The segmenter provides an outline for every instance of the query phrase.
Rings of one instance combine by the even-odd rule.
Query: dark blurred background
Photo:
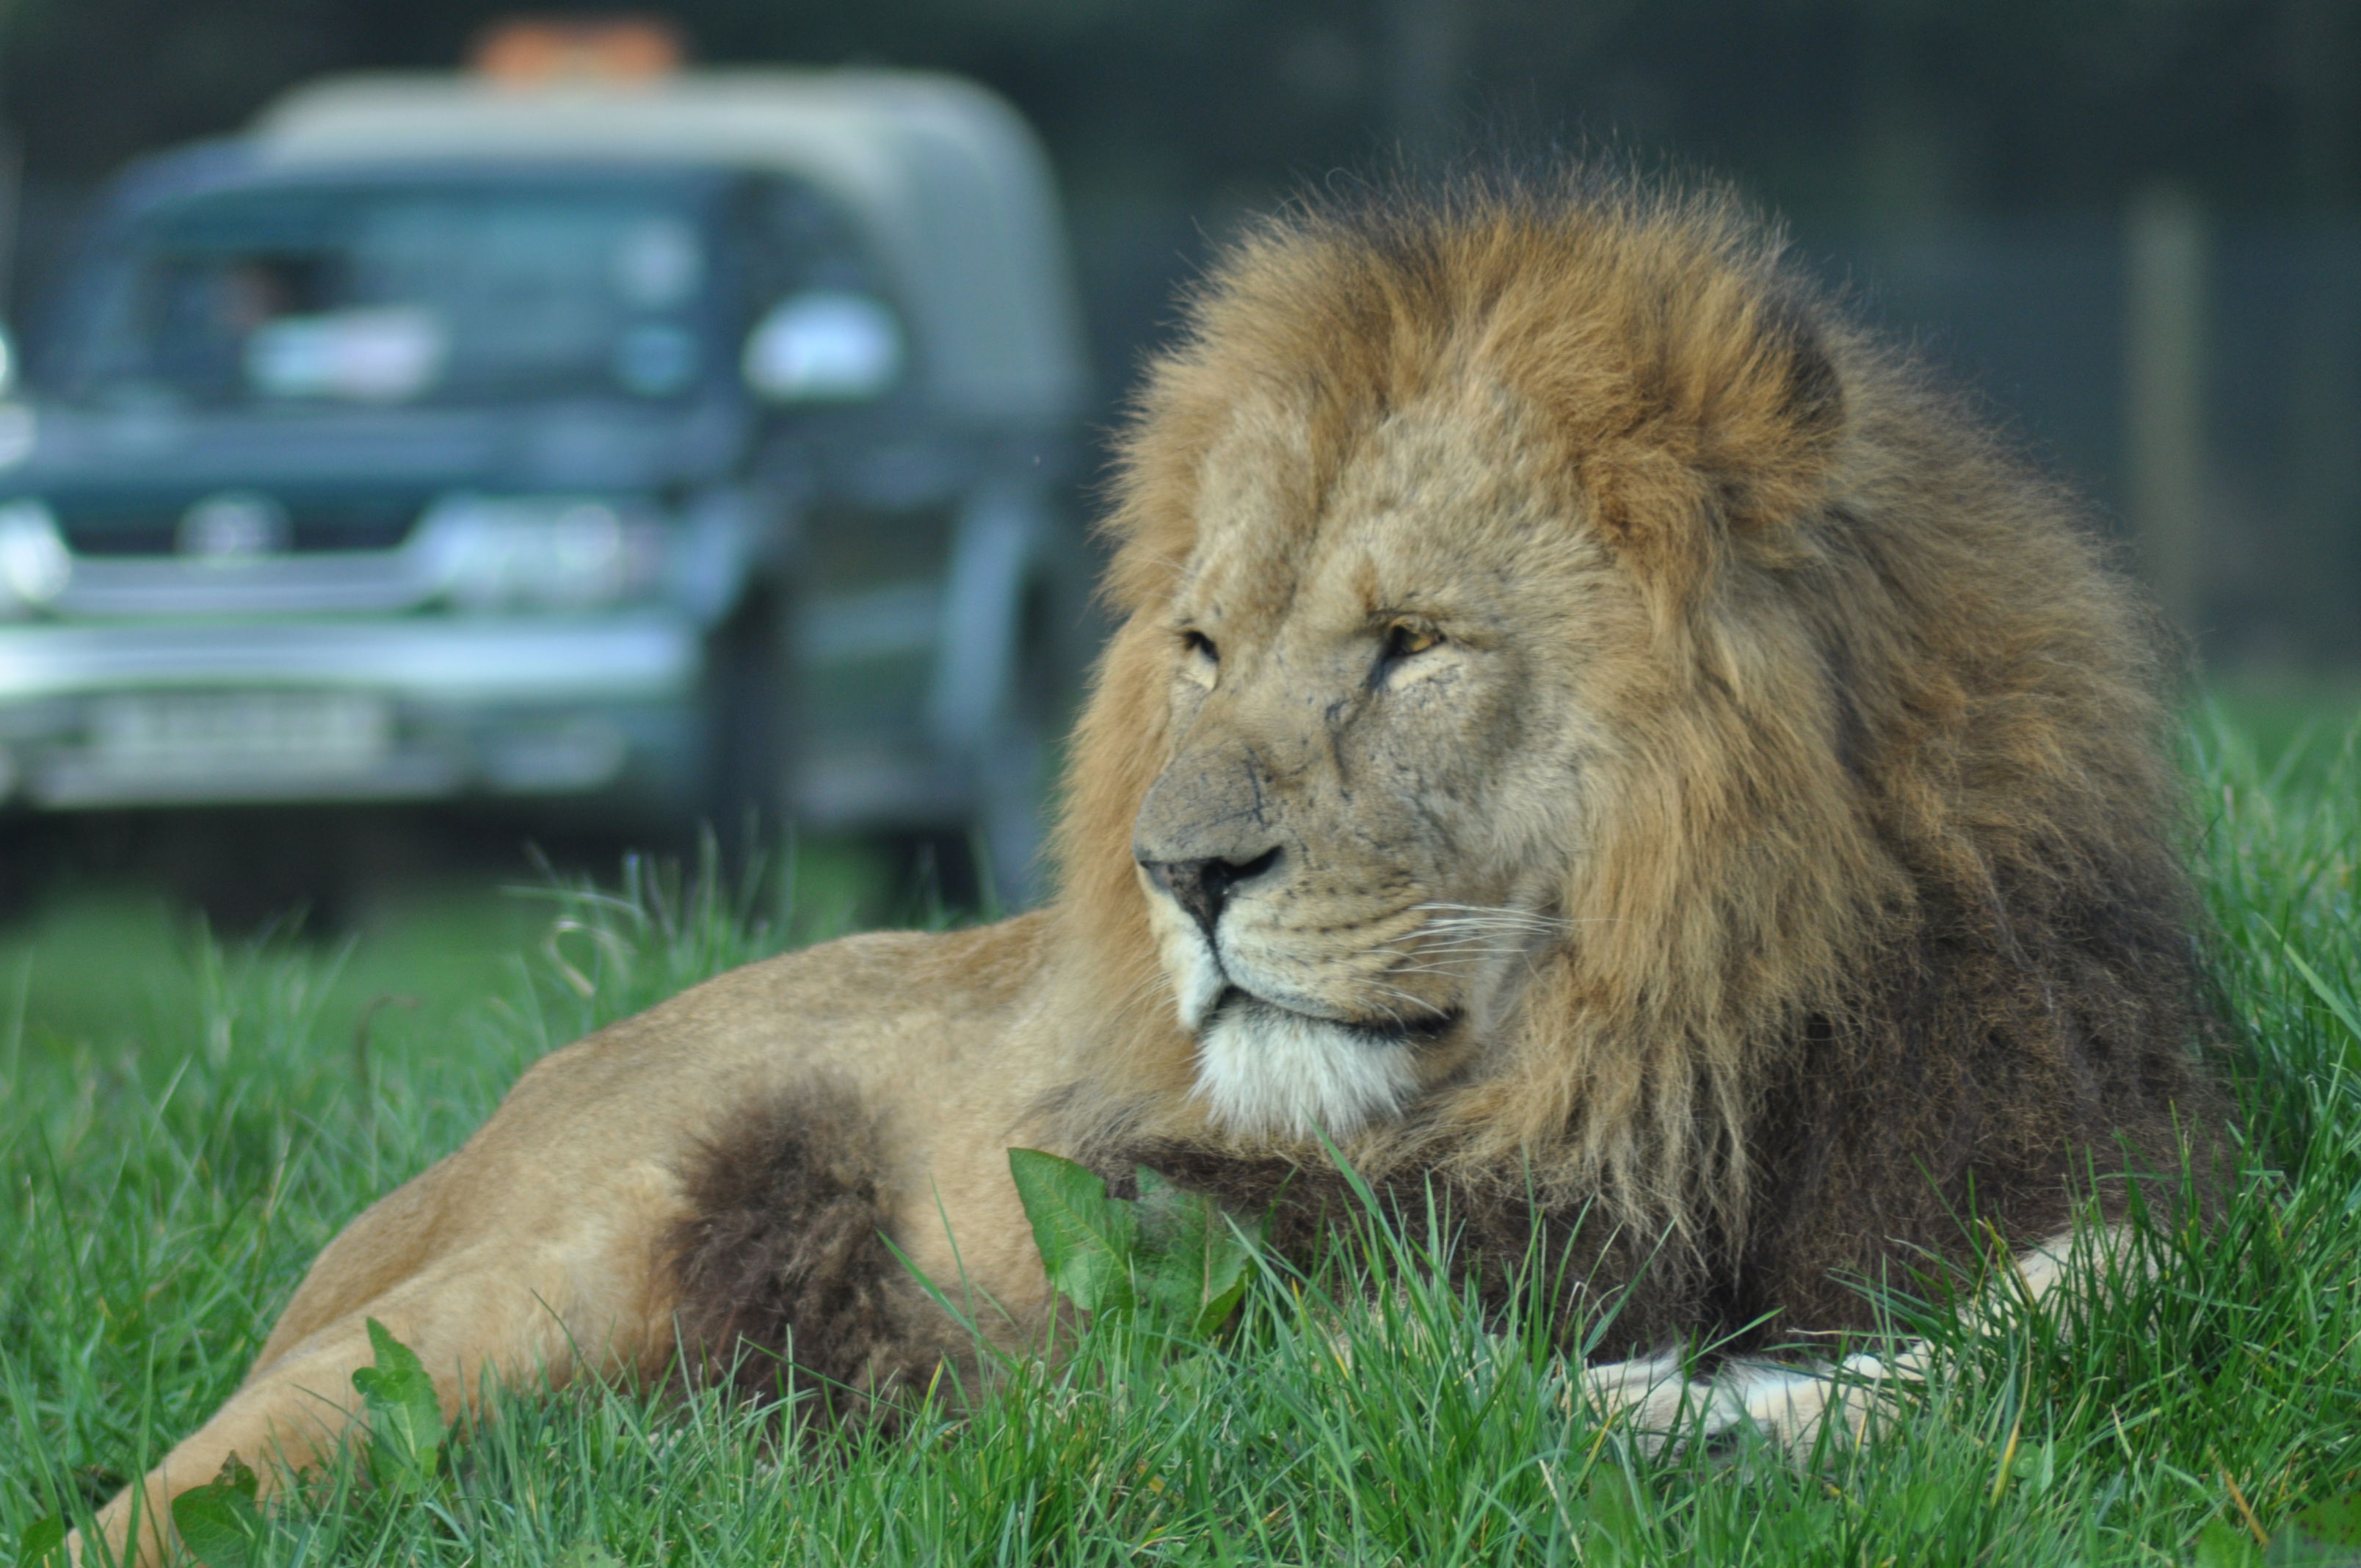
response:
[[[1094,432],[1104,433],[1145,353],[1170,324],[1173,291],[1241,221],[1296,191],[1402,158],[1437,162],[1466,151],[1597,148],[1732,180],[1789,220],[1801,256],[1865,311],[1970,387],[2028,452],[2084,493],[2187,630],[2216,685],[2351,695],[2361,646],[2361,6],[2341,0],[686,0],[664,11],[699,64],[852,63],[939,68],[975,76],[1012,100],[1045,137],[1063,190],[1096,372]],[[0,9],[0,118],[19,178],[5,291],[11,322],[28,323],[65,265],[89,199],[106,177],[141,152],[236,128],[281,90],[322,73],[367,67],[453,68],[488,25],[519,7],[474,0],[16,0]],[[909,914],[927,873],[807,845],[804,891],[844,924]],[[68,951],[161,938],[158,915],[134,938],[82,905],[56,916]],[[153,839],[126,838],[106,875],[148,874]],[[435,904],[473,950],[492,939]],[[414,860],[413,840],[396,836],[381,861]]]
[[[2334,669],[2361,658],[2361,10],[2343,0],[873,0],[856,5],[695,0],[667,9],[701,62],[861,62],[936,67],[973,74],[1011,98],[1045,135],[1064,184],[1103,398],[1110,409],[1166,320],[1171,289],[1238,220],[1294,189],[1392,155],[1443,156],[1464,145],[1601,145],[1728,176],[1790,217],[1804,256],[1982,394],[2023,442],[2096,500],[2111,525],[2140,537],[2159,587],[2218,669]],[[236,127],[274,93],[313,74],[358,67],[449,67],[506,5],[437,0],[16,0],[0,34],[0,112],[22,159],[20,240],[7,283],[13,320],[52,282],[94,184],[138,152]]]

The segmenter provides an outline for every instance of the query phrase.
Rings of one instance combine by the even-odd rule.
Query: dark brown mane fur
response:
[[[2165,669],[2153,621],[2062,496],[1844,317],[1781,258],[1778,237],[1724,195],[1659,195],[1634,182],[1579,175],[1543,184],[1465,183],[1446,198],[1301,207],[1250,233],[1212,273],[1176,345],[1153,367],[1122,448],[1108,593],[1123,618],[1074,751],[1062,837],[1064,966],[1090,1025],[1062,1114],[1067,1136],[1112,1169],[1137,1160],[1251,1206],[1282,1189],[1328,1202],[1315,1151],[1246,1148],[1207,1130],[1187,1103],[1189,1047],[1161,1004],[1128,846],[1138,803],[1166,761],[1163,609],[1192,549],[1205,455],[1243,408],[1296,422],[1307,499],[1408,399],[1444,378],[1488,378],[1512,406],[1496,458],[1545,475],[1571,527],[1595,528],[1646,595],[1656,630],[1615,689],[1630,695],[1602,838],[1567,863],[1560,908],[1578,927],[1533,978],[1517,1026],[1401,1126],[1361,1136],[1347,1156],[1399,1194],[1439,1181],[1487,1245],[1588,1212],[1582,1250],[1609,1277],[1663,1258],[1628,1310],[1635,1340],[1674,1325],[1734,1330],[1768,1313],[1788,1331],[1858,1324],[1867,1309],[1849,1280],[1973,1245],[1969,1215],[2025,1244],[2060,1229],[2083,1197],[2119,1212],[2127,1171],[2212,1170],[2227,1113],[2201,1058],[2212,1035],[2166,739]]]

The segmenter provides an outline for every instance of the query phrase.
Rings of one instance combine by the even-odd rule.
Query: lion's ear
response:
[[[1808,510],[1824,497],[1846,420],[1846,395],[1838,366],[1808,302],[1775,291],[1755,301],[1740,333],[1749,340],[1744,355],[1694,367],[1702,374],[1719,374],[1719,384],[1693,387],[1684,401],[1697,413],[1697,462],[1709,482],[1716,510],[1727,525],[1742,532],[1766,530]]]
[[[1783,525],[1807,515],[1827,498],[1846,428],[1848,400],[1839,359],[1807,295],[1729,273],[1668,286],[1624,316],[1623,355],[1588,361],[1601,370],[1587,378],[1572,374],[1552,388],[1554,406],[1576,441],[1576,471],[1591,513],[1604,531],[1674,589],[1695,583],[1728,545],[1765,563],[1784,559],[1795,536]]]
[[[1793,298],[1775,296],[1765,303],[1763,327],[1765,341],[1781,345],[1786,351],[1786,399],[1784,411],[1792,425],[1807,439],[1832,441],[1841,433],[1845,411],[1844,390],[1838,367],[1809,307]]]

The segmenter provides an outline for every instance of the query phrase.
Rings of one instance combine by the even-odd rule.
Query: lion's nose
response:
[[[1232,889],[1237,884],[1261,875],[1273,868],[1281,853],[1276,846],[1248,860],[1237,861],[1218,857],[1170,861],[1140,860],[1140,863],[1158,885],[1175,899],[1201,925],[1210,940]]]

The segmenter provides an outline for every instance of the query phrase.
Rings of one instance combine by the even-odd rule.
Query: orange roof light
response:
[[[525,85],[565,81],[632,82],[664,76],[681,68],[686,52],[682,33],[670,20],[652,16],[524,16],[495,22],[479,34],[469,50],[468,66],[475,72],[504,83]]]

